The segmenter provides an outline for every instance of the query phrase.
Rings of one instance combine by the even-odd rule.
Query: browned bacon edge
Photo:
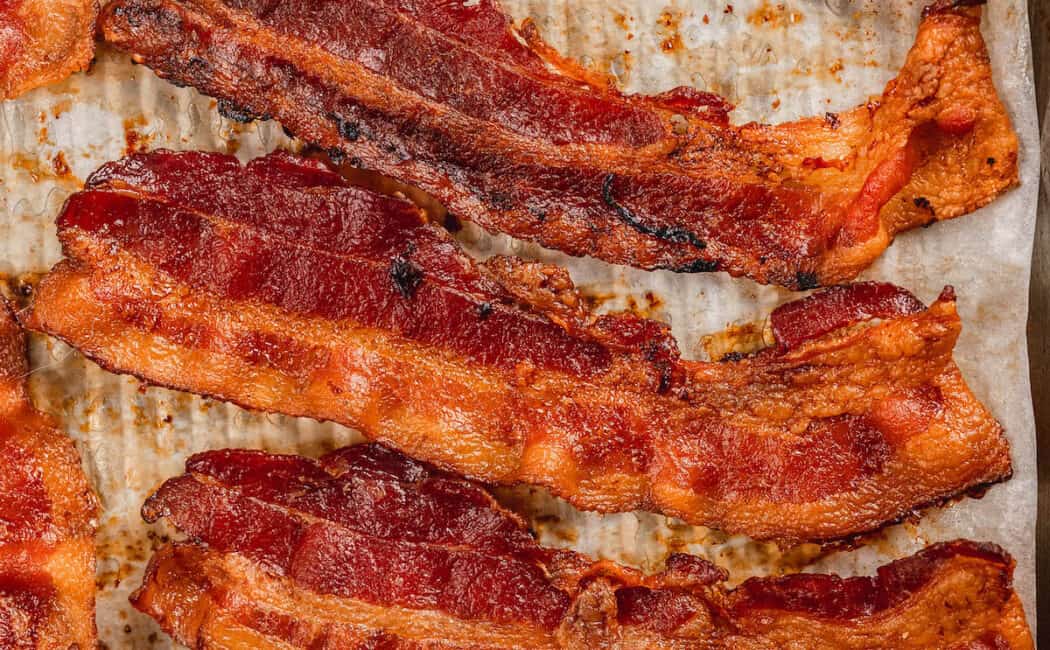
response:
[[[110,370],[258,409],[340,422],[419,458],[488,482],[540,484],[585,510],[616,511],[647,509],[762,539],[832,541],[865,533],[933,504],[1010,477],[1009,446],[998,423],[970,392],[951,356],[960,325],[951,288],[928,308],[905,290],[879,282],[842,286],[778,308],[772,315],[770,348],[709,363],[682,360],[667,325],[628,314],[593,315],[563,269],[511,258],[475,262],[441,229],[427,224],[411,203],[351,186],[320,164],[278,152],[245,165],[220,154],[157,152],[107,164],[88,180],[86,190],[71,197],[57,222],[66,257],[42,282],[24,322],[68,342]]]
[[[32,407],[26,387],[28,365],[25,355],[26,341],[4,299],[0,295],[0,648],[22,649],[41,648],[95,647],[94,596],[95,581],[94,534],[97,504],[81,468],[80,460],[71,441],[58,431],[52,420]]]
[[[181,642],[192,647],[259,648],[512,648],[869,648],[1020,649],[1033,647],[1021,605],[1010,584],[1014,562],[999,546],[963,541],[941,543],[880,568],[875,577],[844,578],[812,574],[750,579],[735,589],[726,589],[724,571],[694,556],[670,555],[663,573],[650,576],[607,562],[595,562],[574,553],[539,548],[518,516],[500,507],[482,487],[373,444],[340,449],[318,461],[242,450],[206,452],[190,458],[185,475],[168,480],[146,503],[142,513],[149,522],[165,517],[193,542],[165,545],[156,553],[132,602]]]
[[[898,232],[969,213],[1017,183],[1017,140],[993,84],[976,2],[937,2],[927,7],[905,65],[879,98],[853,110],[779,125],[729,125],[725,100],[687,87],[652,97],[623,95],[606,79],[557,56],[528,21],[516,29],[494,0],[469,4],[431,0],[117,0],[106,7],[99,22],[105,38],[177,85],[190,85],[219,99],[219,109],[236,120],[273,116],[295,135],[328,151],[347,166],[373,169],[430,193],[458,217],[575,255],[591,255],[614,263],[687,272],[719,270],[801,290],[850,280],[879,256]]]
[[[99,3],[95,0],[5,0],[0,6],[0,100],[16,97],[32,89],[60,81],[74,72],[88,68],[94,54],[94,29]]]

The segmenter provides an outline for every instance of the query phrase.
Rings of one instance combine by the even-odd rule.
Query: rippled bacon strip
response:
[[[574,553],[539,548],[517,516],[503,509],[477,485],[374,444],[341,449],[319,460],[241,450],[207,452],[190,458],[185,475],[167,481],[142,508],[148,522],[166,518],[194,542],[165,545],[156,553],[132,602],[180,642],[191,647],[254,648],[692,648],[719,649],[830,648],[1017,649],[1033,647],[1020,602],[1011,585],[1013,562],[999,547],[963,541],[934,545],[911,557],[882,567],[874,579],[813,575],[750,580],[728,591],[722,570],[693,556],[671,555],[664,573],[649,577],[609,562],[595,563]]]
[[[582,508],[606,511],[648,509],[759,538],[829,540],[869,531],[918,509],[1011,475],[1009,449],[1000,426],[969,391],[951,357],[960,325],[950,289],[928,309],[904,290],[877,282],[837,288],[778,309],[771,318],[777,345],[754,355],[721,363],[682,361],[667,325],[626,314],[596,316],[587,309],[564,269],[502,257],[478,264],[408,202],[348,186],[341,176],[316,163],[279,153],[242,165],[220,154],[157,152],[105,165],[69,200],[57,222],[66,258],[43,280],[26,318],[28,325],[65,340],[108,369],[257,409],[341,422],[411,455],[488,482],[527,482],[547,487]]]
[[[94,597],[95,581],[94,536],[96,502],[82,471],[79,458],[71,441],[58,431],[52,420],[32,407],[25,384],[29,368],[25,356],[25,338],[7,306],[0,297],[0,648],[18,650],[80,647],[85,650],[95,647]]]
[[[74,72],[87,68],[94,54],[94,24],[98,9],[97,0],[4,0],[0,5],[0,99],[15,97],[29,90],[62,80]]]
[[[728,106],[721,98],[684,87],[653,97],[623,95],[607,80],[556,55],[528,21],[516,30],[494,0],[467,3],[432,0],[118,0],[108,5],[99,23],[106,39],[176,84],[189,85],[220,99],[220,109],[237,120],[272,116],[293,133],[353,165],[371,168],[429,192],[458,217],[575,255],[591,255],[614,263],[689,272],[720,270],[801,290],[851,280],[883,251],[898,232],[974,211],[1017,182],[1017,140],[994,87],[975,0],[938,1],[927,8],[906,64],[881,97],[851,111],[779,125],[728,125]]]

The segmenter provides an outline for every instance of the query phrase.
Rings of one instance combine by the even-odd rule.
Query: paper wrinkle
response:
[[[1015,582],[1035,631],[1035,579],[1036,450],[1025,336],[1029,274],[1039,178],[1039,146],[1025,2],[993,0],[985,11],[984,28],[998,88],[1020,137],[1021,186],[974,214],[903,235],[862,278],[895,281],[930,302],[947,283],[956,286],[964,328],[955,356],[974,392],[1005,425],[1013,448],[1015,477],[978,500],[969,499],[929,514],[920,523],[893,527],[864,548],[820,559],[813,569],[863,573],[934,541],[963,537],[1002,544],[1018,561]],[[904,1],[797,0],[785,3],[737,0],[729,4],[703,0],[663,2],[644,0],[504,0],[515,18],[533,17],[556,49],[615,75],[629,92],[658,92],[683,83],[723,94],[738,105],[733,121],[778,121],[852,107],[879,93],[902,63],[916,31],[921,3]],[[138,517],[142,500],[166,478],[180,473],[187,454],[208,449],[235,446],[315,455],[361,438],[338,425],[246,412],[236,407],[162,389],[145,389],[134,379],[107,374],[59,342],[33,336],[31,385],[39,407],[58,415],[83,452],[85,465],[102,498],[98,616],[101,638],[108,647],[172,647],[151,619],[132,610],[127,602],[153,546],[170,533],[163,525],[148,527]],[[219,117],[213,100],[170,85],[103,45],[91,72],[0,105],[0,270],[14,286],[30,281],[62,257],[53,222],[63,202],[99,164],[137,148],[207,149],[234,153],[244,161],[290,142],[275,123],[240,125]],[[588,294],[608,296],[603,309],[622,308],[631,296],[652,316],[669,322],[685,356],[702,356],[701,338],[730,324],[762,319],[791,293],[718,274],[690,275],[641,271],[563,255],[467,227],[459,236],[479,257],[504,252],[564,264]],[[796,568],[815,555],[812,546],[786,552],[643,512],[606,516],[579,512],[533,488],[501,490],[502,497],[530,512],[543,542],[655,570],[670,551],[695,552],[730,568],[734,580]]]

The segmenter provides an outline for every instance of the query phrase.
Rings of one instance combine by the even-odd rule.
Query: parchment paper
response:
[[[1025,3],[1020,0],[992,0],[983,19],[997,85],[1021,138],[1021,186],[975,214],[902,236],[864,277],[895,281],[931,301],[945,283],[956,285],[965,330],[955,354],[973,390],[1006,426],[1013,447],[1015,477],[980,500],[966,500],[885,532],[863,549],[822,557],[810,546],[784,551],[644,513],[603,516],[581,513],[535,489],[500,490],[502,499],[528,513],[544,542],[654,570],[672,549],[698,553],[730,569],[735,582],[754,575],[796,570],[811,562],[814,569],[864,573],[933,541],[962,537],[1000,543],[1017,558],[1016,584],[1034,627],[1034,526],[1036,503],[1035,441],[1025,344],[1028,286],[1039,168],[1039,150]],[[504,0],[514,18],[534,17],[548,39],[561,51],[615,75],[627,91],[656,92],[684,83],[721,93],[738,105],[733,120],[779,121],[851,107],[877,93],[896,72],[914,38],[921,4],[905,1],[794,0],[783,4],[741,0],[728,4],[706,0]],[[145,389],[133,379],[107,374],[62,344],[34,335],[32,389],[39,406],[59,417],[82,451],[85,466],[104,503],[99,539],[98,616],[101,637],[109,648],[171,647],[152,621],[126,604],[152,548],[171,531],[142,524],[138,512],[144,497],[165,478],[180,473],[185,456],[199,450],[235,446],[314,454],[360,439],[355,433],[335,425],[250,413],[228,405],[156,388]],[[189,89],[177,89],[103,46],[91,71],[0,106],[0,272],[15,293],[28,293],[37,277],[61,257],[53,221],[63,202],[97,165],[133,150],[160,147],[227,151],[247,160],[274,148],[293,146],[275,123],[241,126],[219,118],[212,101]],[[605,309],[632,308],[670,323],[686,356],[704,357],[703,336],[737,323],[760,320],[789,293],[716,274],[691,276],[639,271],[560,255],[468,227],[458,236],[479,256],[508,251],[566,265],[577,283]]]

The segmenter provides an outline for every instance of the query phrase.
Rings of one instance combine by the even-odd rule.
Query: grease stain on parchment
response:
[[[777,3],[763,2],[760,6],[748,14],[747,21],[751,26],[775,29],[798,24],[804,20],[803,12],[784,3]]]

